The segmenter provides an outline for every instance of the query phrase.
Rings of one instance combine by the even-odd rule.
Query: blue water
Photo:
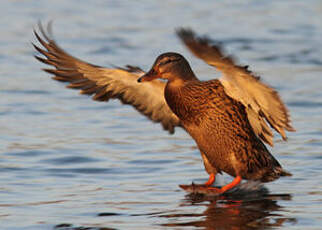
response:
[[[317,0],[299,1],[144,1],[43,1],[1,1],[0,73],[0,225],[2,229],[143,229],[321,229],[322,223],[322,63],[322,2]],[[264,185],[270,192],[269,197],[236,199],[195,197],[189,196],[177,186],[193,182],[202,183],[207,179],[199,153],[192,139],[183,131],[178,129],[174,135],[169,135],[157,124],[153,124],[130,107],[115,101],[104,103],[95,102],[75,91],[65,89],[64,84],[52,81],[49,75],[41,71],[45,66],[32,58],[35,53],[30,42],[36,42],[32,32],[39,20],[46,22],[54,19],[54,34],[60,45],[75,56],[99,65],[138,65],[147,70],[160,53],[168,51],[179,52],[186,56],[199,78],[206,79],[218,77],[219,73],[193,57],[182,45],[175,36],[174,29],[181,26],[189,26],[199,33],[208,35],[222,42],[229,52],[239,57],[240,63],[247,64],[267,82],[278,90],[290,109],[296,133],[289,133],[289,142],[282,142],[277,136],[275,146],[272,151],[281,164],[295,176]],[[226,175],[218,179],[218,185],[229,182],[231,178]]]

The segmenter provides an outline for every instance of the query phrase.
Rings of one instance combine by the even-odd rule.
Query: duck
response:
[[[205,36],[198,36],[191,28],[178,28],[175,33],[182,42],[195,56],[221,72],[222,76],[218,79],[203,81],[198,79],[185,57],[178,53],[168,52],[159,55],[149,71],[145,72],[141,68],[130,65],[110,68],[94,65],[72,56],[61,48],[53,38],[52,27],[50,22],[45,30],[40,22],[38,32],[34,29],[34,34],[40,45],[32,44],[38,53],[34,58],[54,68],[44,68],[43,70],[52,75],[54,80],[68,83],[67,88],[80,90],[81,94],[92,95],[93,100],[106,102],[112,99],[118,99],[124,104],[129,104],[152,121],[161,124],[163,129],[173,134],[176,128],[182,128],[193,138],[201,154],[205,169],[210,178],[203,184],[181,185],[179,186],[188,191],[192,186],[196,189],[222,194],[237,186],[243,180],[253,180],[263,182],[270,182],[285,176],[292,176],[290,172],[286,171],[270,152],[265,144],[273,146],[273,130],[279,133],[283,140],[287,140],[286,131],[295,131],[291,124],[289,111],[276,90],[266,84],[246,66],[238,65],[235,59],[230,55],[226,55],[220,44]],[[234,178],[230,183],[221,187],[213,187],[217,174],[227,173]]]

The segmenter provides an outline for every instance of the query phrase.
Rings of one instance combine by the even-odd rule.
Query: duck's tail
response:
[[[274,166],[274,169],[268,172],[262,176],[261,181],[262,182],[268,182],[273,181],[279,178],[280,177],[287,176],[291,176],[293,175],[289,172],[285,170],[280,166],[276,166],[275,168]]]

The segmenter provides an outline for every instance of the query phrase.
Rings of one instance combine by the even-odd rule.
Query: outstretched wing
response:
[[[240,66],[236,65],[234,59],[230,56],[225,56],[219,45],[215,45],[208,37],[198,37],[192,30],[182,28],[177,31],[177,35],[190,50],[195,55],[209,64],[213,66],[223,73],[223,75],[220,80],[224,87],[227,94],[234,99],[239,101],[245,106],[250,124],[257,136],[267,143],[273,146],[273,134],[266,122],[280,134],[285,141],[286,139],[285,130],[290,131],[295,131],[291,124],[290,117],[287,109],[276,91],[267,85],[260,81],[260,79],[248,70],[248,66]]]
[[[105,68],[87,63],[70,55],[60,48],[52,38],[50,23],[48,26],[46,33],[41,24],[39,24],[39,29],[42,35],[42,37],[34,30],[35,35],[42,47],[41,48],[33,44],[36,50],[45,57],[34,56],[40,61],[46,64],[50,65],[55,68],[43,70],[53,75],[53,79],[64,82],[69,82],[67,88],[80,89],[81,94],[93,95],[92,99],[99,101],[107,101],[110,99],[118,99],[125,104],[129,104],[154,122],[160,122],[165,130],[174,133],[175,126],[181,126],[178,118],[169,108],[164,98],[164,93],[165,83],[158,80],[147,82],[143,84],[137,83],[137,79],[145,73],[138,67],[126,66],[126,68]]]

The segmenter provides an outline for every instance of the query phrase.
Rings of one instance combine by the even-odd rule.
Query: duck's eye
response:
[[[171,59],[169,58],[165,60],[160,62],[159,66],[161,66],[171,62],[175,62],[179,60],[180,59]]]
[[[171,62],[171,59],[166,59],[168,60],[165,60],[159,63],[159,66],[162,66],[166,64]]]

